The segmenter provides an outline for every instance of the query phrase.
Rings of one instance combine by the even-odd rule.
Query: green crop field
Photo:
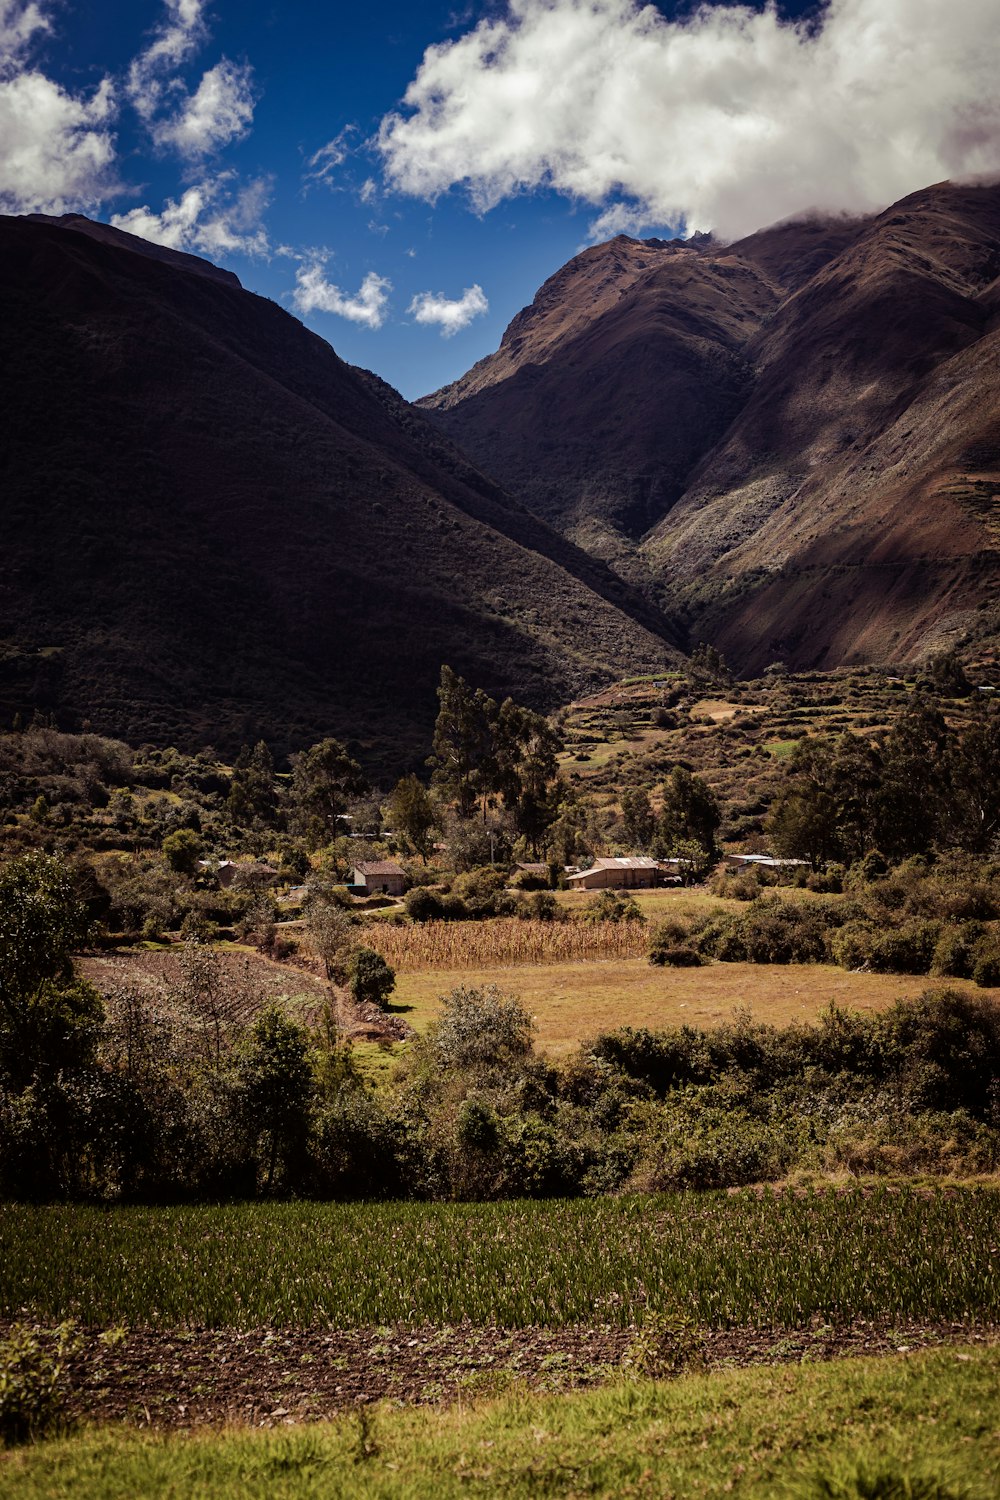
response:
[[[679,1195],[465,1205],[287,1204],[217,1207],[100,1209],[8,1206],[0,1208],[0,1317],[77,1318],[87,1324],[231,1327],[340,1327],[415,1322],[561,1327],[599,1323],[628,1327],[650,1316],[682,1316],[708,1326],[799,1327],[815,1318],[843,1324],[856,1319],[1000,1322],[1000,1192],[984,1188],[927,1192],[881,1188],[843,1192]]]
[[[0,1456],[0,1495],[15,1500],[133,1500],[133,1496],[237,1500],[318,1500],[322,1497],[543,1496],[757,1497],[761,1500],[860,1500],[863,1496],[919,1500],[995,1500],[1000,1491],[1000,1353],[996,1347],[971,1351],[943,1350],[907,1356],[691,1375],[669,1382],[626,1381],[595,1391],[545,1398],[517,1390],[499,1400],[439,1409],[363,1408],[330,1423],[265,1431],[229,1430],[165,1437],[108,1428]]]

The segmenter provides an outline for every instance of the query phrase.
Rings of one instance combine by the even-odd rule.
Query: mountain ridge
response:
[[[513,320],[496,355],[420,404],[476,462],[579,543],[605,558],[669,611],[682,611],[692,633],[720,644],[739,666],[758,671],[776,656],[802,668],[913,655],[934,639],[945,616],[966,615],[994,597],[992,490],[1000,485],[995,439],[1000,421],[1000,364],[994,344],[1000,285],[1000,186],[934,184],[867,219],[805,217],[768,228],[728,246],[711,241],[665,255],[658,243],[619,239],[583,252],[546,282],[532,306]],[[875,573],[857,573],[870,552]],[[847,587],[837,569],[856,573]],[[885,596],[886,568],[896,581]]]
[[[3,219],[0,236],[6,274],[0,293],[5,356],[0,386],[10,428],[2,457],[6,558],[0,605],[0,712],[46,711],[128,739],[230,748],[263,736],[281,753],[333,732],[374,764],[410,765],[427,753],[439,667],[445,661],[490,692],[550,708],[587,684],[677,660],[676,634],[628,585],[513,503],[375,377],[353,370],[325,342],[276,305],[223,280],[122,245],[118,237],[38,220]]]

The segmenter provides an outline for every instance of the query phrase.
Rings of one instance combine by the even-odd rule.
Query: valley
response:
[[[579,252],[511,323],[497,352],[415,406],[217,266],[75,215],[2,218],[5,553],[0,611],[0,1265],[0,1495],[349,1494],[995,1495],[1000,1177],[1000,623],[995,526],[1000,189],[943,183],[867,218],[805,217],[734,242],[618,238]]]

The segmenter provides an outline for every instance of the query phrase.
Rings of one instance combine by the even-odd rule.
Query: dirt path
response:
[[[823,1324],[802,1330],[613,1329],[608,1326],[567,1330],[421,1327],[332,1332],[275,1330],[130,1331],[124,1341],[111,1348],[91,1329],[71,1369],[73,1414],[96,1422],[121,1420],[141,1426],[186,1427],[234,1420],[256,1426],[316,1420],[358,1404],[388,1399],[406,1403],[428,1404],[499,1393],[515,1381],[545,1392],[592,1386],[627,1373],[665,1378],[684,1371],[898,1353],[945,1344],[957,1346],[1000,1342],[1000,1327],[934,1324],[887,1328],[861,1323],[841,1330]]]

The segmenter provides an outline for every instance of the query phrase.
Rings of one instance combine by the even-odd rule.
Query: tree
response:
[[[813,782],[803,779],[785,788],[773,801],[764,824],[765,831],[776,854],[782,858],[807,859],[815,870],[838,852],[836,821],[837,809],[833,798],[825,788]]]
[[[675,766],[663,788],[663,806],[658,823],[657,846],[668,856],[679,842],[695,842],[700,846],[707,860],[714,858],[716,851],[715,835],[722,819],[717,800],[706,782],[699,776],[680,766]]]
[[[43,980],[68,978],[72,971],[71,953],[85,941],[88,926],[84,909],[76,895],[71,874],[58,859],[35,852],[19,857],[0,870],[0,1007],[32,993]]]
[[[272,827],[275,821],[277,805],[273,757],[266,743],[261,741],[251,750],[244,744],[235,763],[227,803],[227,811],[234,824],[257,827]]]
[[[431,832],[435,825],[435,811],[433,803],[427,790],[414,774],[403,777],[396,785],[388,798],[386,809],[389,821],[393,829],[399,832],[426,863],[432,849]]]
[[[516,829],[536,854],[545,831],[554,819],[556,808],[552,793],[558,770],[557,756],[562,747],[561,737],[545,717],[519,705],[508,698],[501,706],[494,723],[494,753],[492,759],[495,788],[514,817]]]
[[[176,873],[193,876],[197,868],[197,864],[203,850],[202,840],[191,828],[181,828],[168,835],[163,841],[161,848],[169,866]]]
[[[942,714],[916,695],[908,710],[897,719],[881,746],[881,769],[878,799],[878,826],[872,843],[893,860],[930,851],[943,819],[947,800],[948,752],[954,738]]]
[[[533,1050],[534,1022],[517,997],[503,992],[495,984],[480,988],[461,986],[442,998],[442,1011],[428,1032],[425,1047],[437,1066],[445,1071],[460,1069],[505,1071],[524,1062]]]
[[[72,952],[86,937],[88,925],[84,908],[75,895],[71,873],[56,859],[33,852],[12,861],[0,873],[0,1068],[22,1088],[41,1069],[56,1073],[61,1066],[78,1067],[86,1061],[92,1050],[103,1013],[100,997],[89,985],[72,979]]]
[[[304,1158],[315,1088],[308,1033],[273,1006],[260,1015],[249,1032],[238,1060],[238,1079],[243,1110],[251,1130],[262,1145],[266,1165],[263,1188],[271,1190],[279,1162],[283,1162],[286,1177],[292,1174],[297,1159]]]
[[[499,710],[495,702],[480,689],[474,690],[447,665],[443,665],[438,691],[439,711],[435,725],[432,755],[428,763],[433,767],[433,783],[455,802],[460,816],[469,819],[481,799],[484,818],[489,794],[496,781],[494,727]]]
[[[691,654],[689,662],[689,673],[695,681],[706,681],[713,684],[728,685],[732,679],[729,669],[721,652],[713,645],[703,642],[697,644]]]
[[[383,1009],[387,1008],[390,995],[395,987],[395,971],[378,952],[369,948],[363,947],[356,950],[351,957],[348,966],[349,986],[356,1003],[373,1003]]]
[[[335,898],[326,899],[318,895],[312,895],[306,909],[306,923],[311,945],[323,965],[327,979],[341,984],[346,979],[350,954],[356,943],[357,924],[352,914]]]
[[[625,839],[629,846],[640,851],[648,848],[652,840],[655,828],[655,819],[648,794],[645,789],[634,788],[625,792],[622,798],[623,822],[623,831]]]
[[[328,738],[292,757],[291,800],[295,822],[302,835],[316,848],[333,839],[338,831],[338,822],[345,810],[349,798],[366,794],[368,786],[360,767],[338,740]]]

